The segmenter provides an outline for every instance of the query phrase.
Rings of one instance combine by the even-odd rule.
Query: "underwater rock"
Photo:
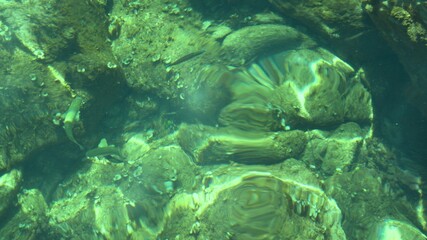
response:
[[[164,228],[160,234],[161,238],[171,238],[179,234],[186,240],[194,236],[203,239],[330,239],[347,239],[341,227],[341,212],[333,199],[328,198],[320,188],[282,177],[280,173],[261,170],[257,171],[250,167],[236,167],[225,170],[212,171],[212,182],[199,192],[189,193],[182,193],[174,197],[166,210],[167,217]]]
[[[0,9],[0,17],[4,18],[6,23],[13,33],[13,34],[26,49],[28,51],[32,54],[34,59],[42,60],[46,58],[46,53],[47,47],[45,42],[40,41],[40,36],[46,34],[45,30],[41,26],[47,27],[46,19],[50,19],[49,21],[55,20],[52,13],[43,9],[43,4],[37,2],[29,4],[28,2],[2,1]]]
[[[71,197],[54,202],[49,212],[50,219],[49,224],[50,235],[55,238],[72,235],[79,238],[86,239],[96,239],[100,238],[113,239],[118,239],[131,234],[132,229],[126,207],[127,203],[125,198],[121,190],[112,186],[100,186],[95,189],[91,188],[78,192]]]
[[[266,96],[271,96],[269,92],[262,92],[263,89],[259,89],[256,85],[251,91],[248,98],[237,99],[226,106],[221,110],[218,121],[222,125],[235,127],[242,130],[269,131],[286,130],[287,126],[284,114],[282,110],[270,104],[271,99]]]
[[[130,220],[127,211],[126,206],[126,202],[124,197],[120,190],[114,187],[105,187],[103,188],[97,189],[93,207],[94,215],[94,225],[95,233],[107,239],[115,239],[122,238],[128,234],[131,229],[130,226]]]
[[[50,64],[83,100],[82,111],[83,125],[76,125],[76,139],[84,145],[99,140],[98,136],[81,137],[83,132],[90,133],[102,127],[102,134],[112,134],[116,142],[126,142],[111,150],[123,151],[123,162],[108,161],[100,151],[89,152],[89,159],[75,159],[78,154],[65,152],[52,158],[52,149],[46,150],[43,155],[26,159],[58,158],[56,164],[63,164],[65,159],[76,160],[65,176],[57,172],[51,173],[41,183],[26,175],[26,184],[33,184],[47,192],[49,210],[40,192],[31,189],[34,202],[21,200],[23,221],[13,216],[4,222],[0,235],[13,240],[12,232],[22,233],[24,239],[248,239],[367,239],[365,232],[389,216],[399,220],[410,215],[405,215],[409,208],[395,199],[411,197],[401,191],[395,194],[385,185],[387,174],[379,174],[381,168],[358,157],[365,139],[371,137],[373,116],[370,95],[351,66],[324,49],[314,48],[310,39],[296,30],[282,25],[264,25],[245,27],[227,35],[232,26],[214,34],[203,30],[200,16],[187,5],[188,1],[113,1],[97,0],[82,2],[72,0],[55,2],[65,8],[60,11],[76,27],[67,34],[76,47],[70,56],[60,56],[61,61]],[[11,88],[19,81],[13,81],[25,68],[27,61],[5,80],[9,95],[12,89],[24,97],[15,103],[7,94],[0,94],[0,106],[8,106],[7,115],[18,109],[16,117],[29,109],[38,111],[22,124],[13,118],[9,121],[0,121],[1,137],[0,167],[9,168],[10,159],[25,158],[31,152],[61,139],[53,133],[64,131],[42,125],[53,110],[63,112],[72,101],[62,81],[47,81],[44,73],[50,68],[38,66],[37,78],[27,84],[46,85],[52,99],[44,97],[46,108],[33,104],[32,90]],[[132,85],[133,97],[114,108],[113,103],[124,95],[124,81]],[[131,131],[119,123],[128,116],[125,109],[132,103],[134,107]],[[120,19],[108,35],[107,10],[112,18]],[[37,213],[23,214],[36,202]],[[259,22],[281,21],[272,18],[260,16]],[[119,114],[110,121],[100,121],[115,112]],[[271,53],[281,43],[286,51]],[[20,129],[28,124],[28,135],[21,135]],[[56,170],[52,165],[43,165],[45,172]],[[159,133],[162,127],[170,129],[166,136]],[[199,123],[200,119],[211,126],[186,124]],[[173,133],[178,121],[182,126]],[[224,36],[224,43],[220,49],[219,42]],[[100,27],[94,29],[92,23],[98,23]],[[241,66],[236,69],[225,64]],[[396,218],[402,209],[403,217]],[[25,59],[33,53],[24,53]],[[109,49],[111,43],[115,57]],[[394,225],[379,228],[389,229]]]
[[[279,106],[273,105],[274,97],[274,90],[277,86],[270,78],[258,80],[250,74],[251,67],[259,69],[255,62],[248,69],[235,69],[223,82],[224,88],[229,91],[232,98],[229,104],[222,109],[219,115],[218,121],[221,125],[234,127],[242,130],[263,131],[270,131],[285,130],[286,126],[286,121],[283,110]]]
[[[222,39],[226,36],[232,32],[232,29],[226,25],[217,25],[219,26],[210,27],[208,28],[208,32],[210,32],[213,38],[217,40],[221,40]]]
[[[314,167],[319,167],[318,171],[322,171],[326,175],[340,174],[343,171],[348,171],[348,168],[353,164],[365,138],[370,138],[372,133],[369,128],[365,129],[360,128],[356,123],[347,123],[341,125],[336,129],[330,132],[318,130],[313,130],[307,133],[309,141],[308,142],[302,158],[306,162],[310,164]]]
[[[77,1],[56,2],[44,1],[1,1],[0,10],[1,25],[11,32],[14,41],[0,42],[4,47],[0,53],[0,71],[2,75],[2,80],[0,84],[0,109],[2,113],[0,124],[0,170],[15,166],[25,159],[30,160],[28,156],[44,148],[50,147],[62,141],[66,141],[66,137],[60,129],[51,122],[58,122],[57,117],[67,109],[68,105],[77,94],[84,99],[84,104],[85,113],[81,115],[83,121],[76,124],[74,133],[77,140],[85,133],[94,133],[100,126],[106,112],[110,111],[114,103],[123,97],[126,86],[122,82],[123,76],[119,69],[109,69],[107,65],[115,60],[111,52],[110,45],[105,41],[107,34],[102,27],[102,13],[106,11],[101,7],[97,8]],[[83,20],[87,24],[80,24]]]
[[[25,239],[34,240],[38,239],[40,232],[44,232],[48,223],[47,211],[48,207],[41,192],[36,189],[32,189],[28,190],[24,190],[23,193],[19,194],[18,197],[19,210],[11,218],[0,230],[0,236],[4,239]]]
[[[182,125],[178,132],[178,141],[185,151],[194,157],[194,161],[198,164],[214,164],[231,162],[235,162],[249,164],[270,164],[280,162],[289,158],[298,157],[302,152],[307,142],[304,132],[298,130],[272,133],[250,132],[232,128],[215,128],[199,125]]]
[[[6,25],[0,20],[0,43],[2,43],[3,44],[12,40],[12,35],[10,30],[8,26]]]
[[[311,125],[322,126],[331,125],[348,121],[363,121],[369,123],[372,119],[372,107],[370,94],[363,86],[358,79],[352,78],[354,73],[352,67],[327,51],[319,48],[317,51],[309,50],[299,50],[286,52],[282,55],[273,56],[277,63],[277,66],[283,66],[282,69],[283,78],[275,79],[274,82],[282,83],[275,92],[277,96],[278,102],[274,103],[282,108],[291,126],[303,123]],[[353,116],[353,112],[348,111],[347,101],[357,108],[362,108],[362,116]],[[359,94],[363,97],[350,95],[356,85],[362,92]],[[274,76],[271,72],[272,68],[264,68],[268,76]]]
[[[416,191],[414,195],[408,193],[408,189],[402,186],[401,183],[396,182],[396,176],[392,176],[389,172],[384,172],[377,169],[366,167],[366,163],[359,164],[355,163],[352,171],[345,171],[334,175],[325,181],[324,188],[327,195],[335,199],[342,212],[346,216],[346,220],[342,225],[348,237],[351,236],[355,239],[388,239],[386,238],[380,238],[384,229],[382,219],[393,219],[399,221],[410,221],[413,226],[421,227],[417,217],[418,201],[420,197]],[[395,227],[396,233],[400,231],[405,232],[404,227],[400,230],[397,230],[401,227]],[[425,239],[423,238],[406,238],[402,234],[402,238],[396,239]],[[389,168],[395,167],[389,162]],[[411,236],[409,232],[407,236]],[[394,226],[390,225],[387,228]]]
[[[357,0],[342,1],[340,0],[310,0],[306,1],[290,0],[268,0],[285,16],[289,16],[301,22],[311,30],[316,32],[330,39],[341,38],[345,38],[358,33],[362,30],[364,25],[363,20],[363,11],[361,1]]]
[[[19,51],[16,51],[12,61],[12,72],[4,77],[0,84],[1,91],[0,98],[0,109],[2,113],[0,124],[0,170],[4,170],[15,166],[24,160],[29,154],[42,147],[56,142],[59,138],[48,109],[57,103],[50,101],[46,104],[46,98],[50,99],[55,96],[43,96],[41,92],[51,90],[60,93],[65,93],[52,82],[45,82],[44,87],[40,87],[41,81],[32,82],[28,74],[23,74],[23,70],[28,73],[33,71],[39,73],[38,64],[32,61],[23,59],[28,58],[28,54]]]
[[[406,222],[390,219],[386,219],[382,221],[375,227],[368,239],[369,240],[387,240],[391,239],[400,240],[423,240],[427,239],[427,236],[419,230],[410,224]]]
[[[377,28],[382,34],[399,58],[411,80],[411,83],[404,92],[408,102],[412,103],[424,116],[427,116],[427,62],[426,58],[427,54],[427,2],[414,0],[406,1],[393,1],[366,1],[365,10]]]
[[[16,198],[16,195],[20,188],[22,179],[22,175],[21,171],[14,169],[4,174],[0,177],[0,217],[4,215],[5,212],[12,207],[13,200]]]
[[[127,142],[123,145],[122,149],[122,153],[130,159],[139,159],[145,155],[150,149],[150,145],[147,142],[147,141],[149,137],[145,135],[143,134],[145,133],[137,133],[139,134],[134,134],[128,137]]]
[[[53,202],[49,213],[50,219],[49,232],[56,238],[69,236],[72,231],[81,238],[88,239],[100,238],[113,239],[121,239],[121,235],[136,239],[153,239],[157,230],[163,225],[164,217],[164,208],[172,197],[181,191],[190,191],[194,188],[197,171],[197,167],[179,146],[174,145],[170,146],[141,145],[141,136],[136,136],[128,141],[123,148],[126,158],[125,163],[113,163],[101,157],[90,160],[90,165],[73,176],[58,187],[53,195]]]
[[[230,102],[231,95],[224,87],[224,82],[228,81],[233,78],[232,73],[223,65],[215,64],[217,65],[209,65],[202,68],[196,75],[197,83],[195,87],[188,92],[184,100],[183,100],[186,107],[191,114],[192,118],[196,117],[202,119],[207,122],[214,122],[222,108]]]
[[[249,26],[240,29],[228,35],[224,40],[222,44],[222,53],[226,56],[225,58],[229,65],[241,66],[262,55],[266,55],[273,52],[283,51],[291,49],[306,48],[312,47],[316,45],[314,41],[304,34],[289,26],[272,24],[265,24],[261,25]]]
[[[163,227],[164,223],[165,214],[164,210],[172,197],[181,192],[191,192],[194,186],[198,169],[189,156],[178,146],[172,145],[150,150],[146,155],[136,161],[129,171],[130,180],[120,185],[125,195],[134,203],[128,207],[128,213],[133,224],[141,227],[134,227],[135,231],[134,236],[141,234],[145,235],[150,232],[150,236],[146,239],[155,239],[151,234],[157,234],[157,231]]]
[[[130,1],[124,4],[114,4],[111,15],[123,18],[125,23],[121,26],[120,36],[113,41],[112,50],[114,54],[120,62],[127,63],[129,59],[133,60],[128,64],[123,64],[123,69],[129,86],[143,96],[148,92],[152,95],[164,100],[175,109],[180,108],[187,98],[197,94],[199,84],[195,76],[200,69],[216,61],[219,54],[219,43],[202,29],[202,15],[193,9],[188,1],[173,2],[157,1]]]
[[[168,196],[175,194],[179,187],[181,189],[190,190],[193,184],[193,179],[197,168],[190,158],[179,146],[172,145],[170,146],[166,146],[151,150],[141,158],[137,160],[137,167],[130,169],[131,172],[134,177],[143,183],[144,187],[139,186],[141,192],[143,190],[149,192],[154,196]]]
[[[371,96],[362,84],[359,75],[355,73],[352,67],[326,50],[320,48],[316,49],[307,49],[291,50],[278,53],[261,58],[246,68],[234,70],[234,77],[227,81],[226,86],[232,94],[232,102],[221,111],[219,121],[222,125],[236,127],[244,130],[255,129],[272,131],[284,129],[314,126],[318,127],[335,125],[348,121],[353,121],[363,124],[370,124],[373,118]]]

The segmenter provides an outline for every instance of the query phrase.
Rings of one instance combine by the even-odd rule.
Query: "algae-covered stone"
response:
[[[98,199],[95,199],[95,203],[93,207],[94,215],[94,226],[98,234],[102,236],[107,239],[115,239],[122,238],[130,233],[130,220],[128,215],[126,203],[126,199],[122,193],[118,189],[114,187],[105,187],[97,191],[97,195]]]
[[[275,107],[270,104],[269,93],[262,94],[262,89],[258,89],[256,88],[250,93],[251,97],[237,100],[230,103],[221,110],[218,122],[225,126],[232,126],[242,130],[275,131],[284,129],[286,126],[283,119],[285,119],[283,113],[280,109]]]
[[[96,189],[88,189],[80,192],[69,198],[56,201],[52,206],[49,212],[50,219],[49,224],[50,233],[53,237],[57,238],[61,236],[66,236],[73,231],[75,237],[83,239],[95,239],[100,238],[115,239],[127,236],[131,233],[130,222],[126,206],[126,199],[120,189],[110,186],[104,186]]]
[[[151,150],[145,155],[137,161],[138,166],[131,169],[131,174],[139,181],[144,184],[144,188],[136,184],[132,186],[140,188],[140,191],[150,192],[152,196],[161,197],[175,194],[178,189],[183,189],[190,190],[193,183],[193,178],[195,175],[196,167],[189,156],[178,146],[174,145],[170,146],[166,146]]]
[[[14,169],[4,174],[0,177],[0,216],[1,216],[9,209],[13,206],[12,204],[20,187],[22,179],[22,176],[21,171]]]
[[[265,55],[268,53],[298,48],[311,47],[316,44],[307,36],[299,32],[295,29],[289,26],[272,24],[262,24],[264,25],[248,26],[240,29],[228,35],[224,40],[222,44],[222,51],[227,57],[227,61],[234,65],[242,65],[255,58],[261,55]]]
[[[399,222],[410,220],[416,227],[421,225],[417,220],[417,207],[414,203],[418,204],[419,193],[415,192],[414,199],[408,199],[406,193],[409,190],[404,190],[401,186],[391,174],[382,172],[378,170],[359,165],[352,171],[336,174],[325,181],[325,192],[337,202],[346,218],[343,227],[347,235],[351,236],[355,239],[388,239],[383,237],[386,230],[392,230],[387,228],[393,227],[395,235],[384,235],[387,236],[402,236],[397,239],[422,239],[419,231],[412,227],[412,230],[398,223],[389,225],[383,221],[387,219],[393,219]],[[419,236],[414,238],[405,238],[408,236]]]
[[[338,127],[338,128],[331,132],[316,130],[307,133],[309,141],[305,150],[302,158],[313,166],[320,167],[320,169],[324,174],[331,175],[344,171],[348,171],[350,166],[354,162],[358,152],[365,138],[369,137],[367,130],[363,129],[363,130],[355,123],[347,123]]]
[[[85,123],[75,127],[80,130],[75,132],[76,139],[88,132],[95,132],[99,126],[104,113],[109,111],[113,103],[123,96],[125,86],[121,81],[123,77],[118,68],[114,69],[107,68],[108,62],[114,63],[115,59],[111,52],[110,46],[106,39],[107,34],[103,26],[104,22],[102,17],[106,9],[75,1],[58,2],[40,1],[35,2],[27,1],[2,1],[0,8],[0,17],[12,32],[15,41],[8,42],[6,47],[9,51],[0,51],[1,62],[0,67],[2,78],[0,85],[2,92],[0,99],[0,109],[2,113],[0,124],[0,141],[2,156],[0,162],[0,170],[12,167],[25,160],[30,160],[27,155],[35,153],[39,150],[67,140],[61,129],[53,124],[53,120],[67,110],[69,104],[76,95],[80,95],[88,104],[83,104],[88,114],[81,114],[82,119]],[[87,24],[80,24],[83,20]],[[3,64],[5,58],[8,62]]]
[[[410,240],[414,239],[415,240],[423,240],[427,239],[427,236],[418,229],[407,222],[391,219],[384,219],[371,229],[371,232],[369,236],[368,240],[386,240],[391,239]]]
[[[8,167],[7,150],[4,146],[0,146],[0,169],[6,169]]]
[[[301,22],[313,31],[331,39],[346,37],[359,33],[364,26],[364,18],[362,6],[362,1],[356,0],[343,1],[339,0],[310,0],[306,1],[290,0],[268,0],[285,16],[289,16]]]
[[[56,54],[67,45],[67,40],[62,37],[59,31],[55,31],[54,26],[59,23],[59,18],[55,17],[54,13],[51,9],[47,10],[45,1],[31,2],[26,1],[22,2],[8,1],[1,1],[0,14],[1,18],[5,20],[6,25],[8,25],[14,35],[20,43],[32,56],[31,58],[40,60],[53,59]]]
[[[354,72],[352,67],[326,50],[320,49],[315,51],[311,50],[299,50],[286,52],[282,54],[274,56],[278,66],[281,66],[283,75],[280,79],[283,83],[275,92],[278,100],[277,105],[281,106],[291,124],[298,125],[302,123],[319,126],[332,125],[346,121],[357,121],[369,122],[372,116],[372,107],[369,93],[363,87],[358,79],[352,79]],[[347,109],[346,102],[347,98],[351,98],[352,106],[357,108],[370,109],[365,115],[354,117]],[[360,89],[366,97],[362,98],[356,98],[350,95],[356,87]],[[267,74],[271,75],[271,68],[266,68]]]
[[[218,120],[220,124],[237,128],[247,131],[273,131],[282,130],[286,127],[284,122],[284,113],[280,106],[273,105],[274,89],[278,86],[274,82],[274,80],[266,79],[257,79],[251,75],[252,71],[249,68],[247,71],[243,70],[234,70],[224,86],[232,94],[232,101],[221,110]]]
[[[148,92],[163,99],[172,100],[170,104],[180,104],[197,92],[198,80],[194,75],[207,64],[212,63],[217,60],[219,44],[211,35],[205,33],[202,28],[203,19],[199,12],[193,10],[188,1],[173,2],[159,1],[133,1],[123,4],[115,4],[111,14],[123,18],[124,23],[121,27],[121,33],[112,45],[112,50],[119,61],[127,63],[124,68],[126,80],[131,88],[140,93]],[[129,14],[131,11],[138,14]]]
[[[174,197],[166,210],[168,216],[165,223],[165,227],[159,235],[164,238],[169,238],[178,234],[186,239],[195,236],[205,239],[219,239],[223,238],[248,239],[347,239],[341,227],[341,211],[333,200],[327,197],[323,191],[316,187],[282,177],[280,173],[260,170],[256,171],[249,167],[242,167],[225,170],[212,171],[213,182],[206,187],[203,191],[195,192],[191,194],[183,193]]]
[[[225,87],[232,93],[232,100],[230,104],[223,108],[220,114],[219,121],[222,125],[235,127],[245,130],[253,130],[272,131],[311,126],[319,127],[335,125],[348,121],[353,121],[363,124],[368,124],[372,121],[373,115],[371,96],[362,84],[358,74],[356,74],[351,66],[324,49],[303,49],[286,51],[262,57],[246,68],[233,70]]]
[[[67,236],[71,228],[76,232],[79,238],[90,239],[98,238],[119,239],[123,236],[138,239],[154,239],[156,233],[163,225],[165,215],[163,209],[171,198],[179,192],[192,190],[198,169],[187,154],[178,146],[174,145],[170,146],[151,144],[145,142],[141,143],[142,135],[135,135],[124,145],[125,163],[113,163],[101,157],[88,159],[87,168],[74,175],[58,187],[53,195],[53,202],[49,213],[50,219],[49,232],[56,238]]]
[[[0,124],[0,143],[1,147],[0,168],[2,170],[13,167],[24,160],[30,153],[43,146],[54,143],[59,137],[56,131],[56,126],[52,124],[52,117],[48,111],[59,104],[52,101],[59,96],[66,96],[67,92],[59,84],[55,83],[51,76],[43,70],[43,64],[31,60],[30,54],[16,48],[12,55],[8,56],[9,61],[8,65],[0,65],[0,69],[5,72],[0,83],[0,87],[3,91],[0,95],[0,109],[2,113]],[[4,71],[8,67],[9,71]]]
[[[204,67],[196,74],[197,82],[196,86],[193,86],[184,99],[184,104],[190,113],[192,118],[196,117],[204,120],[207,122],[215,122],[217,116],[223,107],[228,104],[231,98],[231,93],[224,88],[224,84],[228,81],[233,78],[233,75],[225,66],[216,64],[218,65],[209,65]]]
[[[47,205],[42,194],[39,190],[35,189],[28,190],[24,190],[23,193],[18,195],[18,199],[19,209],[11,218],[0,230],[0,236],[4,239],[25,239],[34,240],[39,239],[38,237],[40,232],[44,232],[47,228],[46,227],[48,222],[47,213]]]
[[[424,117],[427,115],[427,96],[426,92],[427,86],[427,63],[426,59],[427,53],[427,2],[414,0],[406,1],[386,0],[388,1],[366,1],[365,11],[366,11],[376,27],[397,55],[410,78],[411,83],[405,95],[410,95],[407,100],[422,113]]]
[[[302,131],[292,131],[272,133],[252,132],[248,132],[232,128],[228,128],[218,129],[205,126],[201,126],[183,125],[180,129],[178,135],[178,140],[183,148],[194,157],[195,163],[204,164],[211,164],[229,162],[236,162],[250,164],[268,164],[280,162],[290,158],[299,156],[303,150],[307,141],[305,135]]]

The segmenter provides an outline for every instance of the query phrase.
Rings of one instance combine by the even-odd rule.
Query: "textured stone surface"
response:
[[[363,11],[361,3],[359,0],[351,0],[347,1],[335,0],[310,0],[306,1],[290,0],[269,0],[272,4],[276,6],[278,10],[282,12],[284,16],[290,16],[305,24],[309,28],[313,31],[319,33],[325,37],[330,39],[345,38],[358,33],[364,27],[363,20]]]
[[[305,147],[307,141],[304,132],[298,130],[274,133],[250,132],[232,128],[214,128],[205,126],[185,125],[180,128],[178,135],[178,140],[180,144],[187,152],[193,156],[195,162],[202,165],[235,162],[249,164],[269,164],[281,162],[287,159],[299,157]]]
[[[224,107],[220,114],[219,122],[226,126],[233,126],[245,130],[273,130],[313,126],[329,126],[349,121],[353,121],[363,124],[369,124],[373,118],[373,113],[370,93],[362,84],[358,75],[351,66],[324,49],[319,48],[315,49],[302,49],[285,51],[261,58],[246,68],[235,70],[225,85],[232,94],[232,100],[230,104]]]
[[[369,240],[385,240],[394,238],[397,236],[401,236],[401,239],[427,239],[427,236],[419,230],[410,224],[404,221],[400,221],[391,219],[385,219],[378,224],[377,228],[372,231],[369,237]]]
[[[16,195],[18,192],[21,185],[22,179],[22,175],[21,171],[14,169],[4,174],[0,177],[0,216],[4,215],[5,212],[13,207],[14,200],[16,200]]]
[[[25,239],[34,240],[39,238],[37,235],[46,230],[48,220],[47,213],[47,205],[44,198],[42,194],[39,190],[35,189],[28,190],[24,190],[21,194],[18,195],[18,203],[19,209],[0,230],[0,234],[2,238],[9,239]]]
[[[275,171],[251,171],[251,166],[247,167],[239,167],[227,170],[219,169],[209,175],[213,181],[202,191],[191,194],[181,194],[173,198],[166,211],[169,216],[166,221],[165,230],[159,235],[165,238],[169,238],[179,233],[177,229],[191,229],[187,232],[180,233],[188,238],[194,235],[205,239],[218,238],[253,239],[347,239],[340,225],[341,219],[341,212],[334,200],[329,199],[322,190],[314,186],[290,179]],[[214,230],[209,226],[215,226]],[[286,166],[282,170],[286,171]]]
[[[385,76],[393,75],[393,69],[379,68],[381,64],[370,50],[384,43],[370,44],[372,30],[361,28],[361,4],[357,1],[310,0],[306,1],[209,0],[79,1],[16,1],[0,0],[0,77],[0,108],[6,117],[0,123],[0,169],[9,169],[22,160],[23,183],[4,188],[6,198],[16,197],[14,191],[22,189],[15,206],[12,201],[4,202],[0,235],[9,238],[36,239],[227,239],[325,239],[369,239],[371,232],[374,239],[390,228],[410,234],[425,226],[426,221],[420,209],[423,195],[420,178],[396,167],[394,153],[372,138],[374,120],[369,83],[374,79],[347,55],[339,55],[341,47],[356,55],[364,45],[367,63]],[[91,148],[98,143],[101,133],[123,158],[119,159],[107,155],[86,157],[71,144],[59,144],[66,141],[62,128],[52,124],[52,114],[66,111],[74,93],[83,98],[81,121],[74,126],[76,140]],[[123,93],[125,81],[132,90],[128,98],[119,105],[112,105]],[[411,14],[410,7],[399,1],[393,2]],[[37,13],[32,14],[26,5],[32,3]],[[420,40],[419,35],[412,34],[411,39]],[[365,10],[369,10],[368,1],[364,1]],[[426,15],[423,7],[419,19]],[[368,43],[359,40],[365,37]]]
[[[65,112],[74,97],[79,94],[85,101],[84,107],[87,111],[81,114],[81,122],[75,125],[75,133],[77,138],[91,132],[96,132],[100,121],[113,103],[123,96],[125,87],[122,81],[123,77],[107,41],[107,31],[102,27],[105,23],[105,10],[102,6],[70,1],[55,4],[47,1],[39,1],[35,3],[27,1],[1,1],[0,16],[2,23],[11,33],[11,39],[0,41],[1,48],[0,55],[1,60],[0,69],[2,77],[0,84],[0,108],[2,115],[0,122],[0,141],[2,156],[0,160],[0,170],[14,166],[26,159],[32,154],[43,148],[62,142],[68,141],[61,128],[53,124],[53,120],[56,113],[60,114]],[[91,142],[90,136],[82,142]]]
[[[333,131],[327,131],[313,130],[307,133],[309,141],[302,157],[302,159],[318,169],[322,174],[329,175],[339,174],[344,171],[348,171],[354,163],[363,143],[363,139],[368,138],[372,132],[366,129],[361,129],[354,121],[349,123],[343,124]]]
[[[315,45],[315,42],[311,40],[308,36],[299,32],[295,29],[284,25],[268,24],[260,24],[262,25],[249,26],[239,29],[226,37],[222,44],[222,52],[227,56],[226,61],[230,61],[230,64],[239,66],[247,63],[260,55],[265,55],[272,52],[284,51],[290,49],[311,47]]]
[[[426,116],[427,116],[427,48],[427,3],[423,1],[409,0],[411,1],[366,1],[365,9],[376,26],[396,53],[411,79],[411,84],[407,88],[405,94],[408,100]]]

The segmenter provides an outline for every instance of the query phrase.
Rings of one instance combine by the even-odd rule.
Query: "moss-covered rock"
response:
[[[8,222],[4,224],[0,230],[0,233],[2,237],[10,239],[16,238],[23,239],[31,239],[29,240],[39,239],[40,233],[44,233],[47,228],[48,220],[47,213],[48,207],[41,192],[36,189],[24,190],[19,196],[18,194],[18,204],[19,208],[17,212],[10,218]]]
[[[189,125],[182,125],[177,136],[181,146],[190,154],[194,157],[195,162],[202,165],[223,163],[230,162],[236,162],[250,164],[270,164],[280,162],[293,157],[298,157],[304,149],[307,141],[305,135],[302,131],[292,131],[272,133],[254,132],[248,132],[233,128],[214,128],[205,126]]]

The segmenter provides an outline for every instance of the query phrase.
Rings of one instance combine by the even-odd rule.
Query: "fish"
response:
[[[205,52],[206,51],[202,50],[200,51],[192,52],[181,57],[169,64],[170,66],[179,64],[189,60]]]
[[[81,150],[84,150],[84,148],[75,138],[73,134],[73,126],[75,122],[79,120],[79,116],[80,108],[83,102],[83,100],[81,97],[77,96],[71,103],[68,109],[63,115],[64,121],[64,125],[63,127],[65,131],[67,138],[71,141],[77,145],[78,145]]]
[[[103,156],[101,157],[111,156],[114,161],[112,162],[123,162],[123,157],[121,152],[119,148],[114,146],[108,146],[106,147],[99,147],[89,150],[86,153],[86,157],[88,158],[99,157]],[[109,160],[111,160],[110,157]]]

